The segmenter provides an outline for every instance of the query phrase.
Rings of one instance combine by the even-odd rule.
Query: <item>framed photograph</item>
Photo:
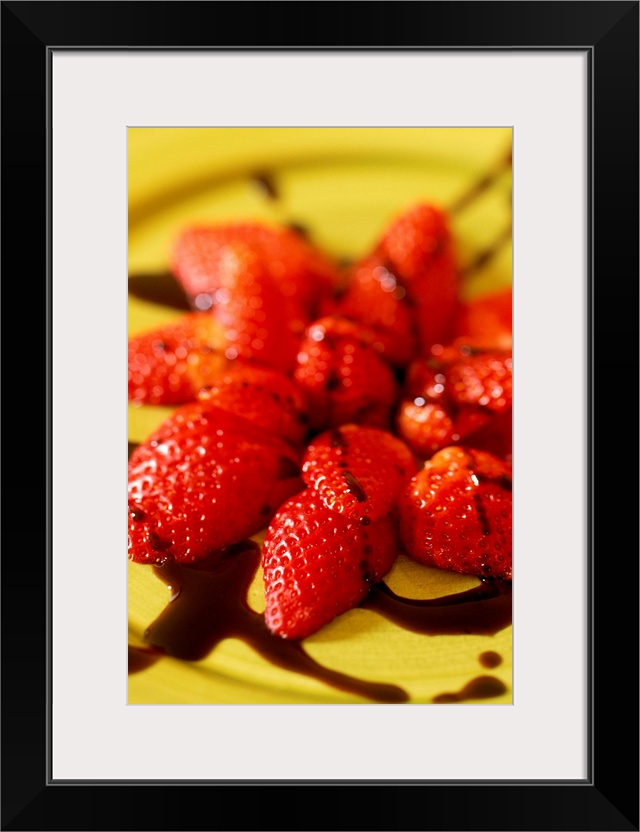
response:
[[[5,287],[41,301],[5,362],[10,391],[25,389],[25,370],[41,369],[28,390],[43,390],[45,430],[19,426],[31,459],[45,462],[43,477],[34,476],[31,463],[10,462],[8,532],[4,561],[3,830],[227,829],[638,830],[637,541],[628,521],[638,509],[620,462],[629,456],[627,391],[637,371],[638,268],[638,2],[212,3],[6,3],[2,5]],[[124,398],[125,346],[141,332],[159,333],[204,311],[206,287],[190,293],[167,269],[180,229],[195,223],[255,219],[280,226],[299,244],[330,253],[344,274],[368,254],[395,217],[422,198],[447,209],[456,232],[466,300],[509,292],[514,334],[513,439],[514,589],[493,619],[434,626],[428,598],[470,592],[476,579],[396,560],[386,573],[387,603],[372,593],[306,637],[303,646],[268,654],[257,645],[258,572],[239,576],[248,605],[230,630],[191,604],[188,650],[166,613],[188,573],[162,575],[163,565],[124,559],[124,441],[132,455],[179,403],[142,382]],[[254,331],[250,348],[260,352],[271,335],[264,327]],[[220,596],[230,611],[242,593],[229,585]],[[404,291],[385,260],[387,289]],[[44,519],[35,541],[26,509]],[[624,443],[615,457],[602,445],[612,437]],[[252,500],[256,477],[244,485],[243,500]]]

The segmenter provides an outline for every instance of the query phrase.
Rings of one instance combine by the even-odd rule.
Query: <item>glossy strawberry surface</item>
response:
[[[312,426],[316,431],[352,422],[386,428],[390,426],[391,415],[399,390],[398,383],[388,363],[381,357],[374,332],[358,324],[336,316],[326,316],[309,326],[301,343],[293,375],[307,402]]]
[[[452,234],[448,215],[443,208],[429,203],[419,203],[406,209],[393,218],[384,231],[375,251],[395,269],[403,280],[410,282],[423,277],[433,265],[437,258],[452,242]]]
[[[512,350],[473,350],[465,346],[457,347],[449,346],[440,352],[440,356],[415,360],[408,369],[402,394],[395,414],[395,426],[399,435],[419,457],[427,458],[449,444],[465,444],[487,450],[506,459],[512,452],[511,416],[513,395],[512,384]]]
[[[299,457],[290,444],[237,415],[206,402],[198,402],[180,407],[150,436],[133,451],[128,464],[129,533],[129,559],[143,563],[161,563],[169,558],[179,562],[194,562],[263,529],[280,505],[304,486],[300,476]]]
[[[272,520],[266,532],[262,556],[262,565],[266,600],[265,619],[270,631],[283,638],[300,639],[313,634],[341,614],[357,606],[368,592],[370,585],[382,579],[392,566],[397,552],[396,531],[394,522],[389,515],[365,525],[328,508],[312,489],[307,489],[283,505]]]
[[[460,300],[461,281],[454,240],[447,212],[439,206],[428,203],[419,203],[402,212],[392,220],[384,231],[373,253],[380,258],[387,268],[406,291],[407,300],[412,304],[419,352],[425,356],[433,343],[446,343],[453,337],[455,321]]]
[[[285,298],[299,307],[310,321],[319,314],[321,305],[332,294],[339,277],[339,269],[334,260],[294,230],[283,226],[258,222],[237,221],[225,223],[202,223],[185,226],[176,237],[172,250],[172,270],[194,305],[200,308],[210,308],[215,301],[216,292],[225,284],[225,272],[228,267],[225,257],[227,251],[237,245],[250,249],[266,266],[272,279],[278,284]]]
[[[303,395],[290,377],[280,371],[243,361],[237,359],[228,370],[218,375],[206,386],[199,391],[198,397],[199,401],[207,401],[231,413],[235,413],[295,445],[302,445],[309,431],[309,419]]]
[[[436,453],[413,478],[399,499],[399,536],[402,548],[409,556],[426,565],[446,570],[487,578],[512,580],[512,479],[510,466],[489,453],[460,446],[450,446]]]
[[[128,398],[131,403],[173,406],[195,401],[200,388],[210,382],[213,377],[230,366],[230,361],[224,352],[225,341],[221,325],[209,314],[191,313],[163,326],[129,337],[128,342]]]
[[[286,373],[293,369],[300,341],[306,322],[306,315],[295,302],[286,296],[281,285],[273,277],[272,270],[261,254],[245,243],[233,243],[224,247],[222,257],[224,264],[214,302],[210,312],[219,323],[223,333],[225,355],[230,359],[238,358],[249,360],[274,368]]]
[[[405,367],[416,354],[418,342],[413,308],[407,298],[407,292],[380,257],[370,256],[361,260],[350,269],[346,289],[337,302],[336,313],[344,317],[357,322],[375,332],[380,346],[379,352],[392,366]]]
[[[389,431],[371,427],[349,424],[324,432],[314,437],[308,446],[302,460],[302,477],[328,508],[360,522],[375,520],[387,514],[395,507],[396,499],[403,486],[418,469],[415,458],[407,446]]]

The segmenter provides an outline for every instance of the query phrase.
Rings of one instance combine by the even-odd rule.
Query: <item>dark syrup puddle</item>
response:
[[[334,687],[378,702],[397,703],[408,701],[408,694],[397,686],[361,680],[321,666],[308,655],[299,642],[291,641],[272,635],[266,626],[263,615],[252,610],[247,602],[247,593],[260,562],[260,547],[252,541],[244,541],[193,565],[182,565],[171,562],[152,567],[155,573],[172,591],[172,600],[145,633],[145,639],[158,658],[164,655],[187,661],[198,661],[204,658],[225,638],[240,638],[274,665],[310,676]],[[135,672],[149,665],[151,656],[140,649],[134,652],[134,661],[128,672]]]
[[[179,282],[170,271],[160,271],[156,273],[144,273],[129,275],[128,282],[128,290],[129,294],[141,300],[169,307],[181,311],[190,312],[194,310]]]
[[[340,690],[378,702],[401,703],[409,700],[407,692],[395,685],[366,681],[323,667],[308,655],[298,641],[288,640],[272,635],[266,626],[263,615],[252,610],[247,602],[247,593],[260,563],[260,547],[252,541],[244,541],[195,564],[186,565],[169,562],[151,567],[156,575],[171,591],[171,600],[145,633],[146,648],[129,647],[129,673],[140,672],[165,655],[186,661],[199,661],[207,657],[224,638],[236,638],[242,640],[273,664],[291,671],[304,674]],[[431,600],[418,601],[397,596],[384,583],[374,584],[360,606],[378,613],[406,629],[430,635],[460,633],[493,634],[511,623],[511,584],[484,582],[481,586],[461,593]]]
[[[512,601],[511,586],[509,582],[483,580],[481,584],[463,592],[424,600],[406,598],[397,595],[383,582],[373,585],[360,607],[376,612],[405,629],[413,632],[430,635],[452,635],[457,634],[494,635],[512,623]]]
[[[437,704],[443,704],[458,703],[466,701],[470,699],[486,699],[496,697],[506,692],[507,688],[499,679],[489,676],[480,676],[467,683],[459,692],[448,692],[437,695],[432,701]]]

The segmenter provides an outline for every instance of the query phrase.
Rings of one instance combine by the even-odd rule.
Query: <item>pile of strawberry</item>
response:
[[[447,213],[432,204],[418,204],[390,222],[371,251],[346,268],[293,229],[249,222],[187,227],[175,239],[171,271],[189,299],[193,311],[166,326],[129,338],[129,399],[133,404],[173,405],[173,414],[133,452],[129,462],[129,558],[137,563],[196,562],[265,529],[262,562],[266,602],[265,620],[272,633],[285,638],[304,638],[358,603],[391,568],[399,550],[425,565],[491,579],[512,580],[511,532],[512,374],[510,289],[464,303],[456,251]]]

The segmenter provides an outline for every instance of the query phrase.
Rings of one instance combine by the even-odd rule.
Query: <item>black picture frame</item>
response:
[[[7,464],[2,593],[2,830],[341,830],[639,830],[638,709],[638,552],[637,519],[638,249],[638,2],[550,2],[2,2],[2,160],[3,286],[13,320],[4,360],[9,431],[19,440]],[[589,772],[586,781],[484,782],[272,781],[220,784],[145,781],[57,783],[49,780],[51,687],[50,616],[51,526],[51,391],[50,60],[53,49],[167,49],[177,48],[430,49],[587,50],[590,70],[589,213],[591,232],[589,270],[589,503],[589,715]],[[42,407],[44,426],[25,427],[25,392]],[[22,329],[17,309],[27,311]]]

